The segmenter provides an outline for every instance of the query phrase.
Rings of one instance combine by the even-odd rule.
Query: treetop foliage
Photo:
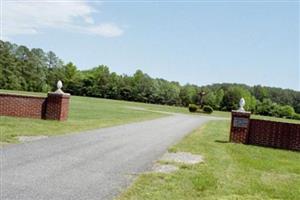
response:
[[[63,90],[74,95],[87,96],[134,101],[149,103],[183,106],[202,103],[216,110],[230,111],[238,108],[239,98],[244,97],[246,101],[245,109],[260,114],[274,116],[296,118],[295,113],[300,113],[300,92],[288,89],[261,86],[259,85],[251,87],[244,84],[221,83],[203,86],[192,85],[192,84],[181,85],[177,82],[164,80],[159,78],[153,78],[139,69],[131,76],[125,74],[119,75],[114,72],[110,72],[109,68],[103,64],[85,71],[77,69],[76,65],[70,62],[65,64],[53,51],[46,52],[38,48],[29,49],[25,46],[13,44],[9,42],[0,41],[0,89],[20,90],[40,92],[46,92],[55,90],[57,81],[62,80],[64,84]],[[200,100],[199,92],[205,92],[205,95]]]

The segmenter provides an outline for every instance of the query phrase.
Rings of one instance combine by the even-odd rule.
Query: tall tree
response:
[[[173,82],[157,78],[153,78],[138,69],[135,74],[131,76],[125,74],[119,75],[115,73],[111,73],[108,67],[104,65],[100,65],[94,68],[87,70],[78,70],[76,66],[72,63],[64,64],[60,58],[51,51],[46,53],[42,49],[36,48],[30,49],[25,46],[13,44],[9,42],[0,41],[0,88],[4,89],[37,91],[41,91],[45,92],[56,89],[56,82],[61,79],[64,83],[64,90],[72,94],[88,96],[136,101],[151,103],[186,106],[191,103],[196,103],[199,91],[203,91],[207,94],[203,99],[204,103],[218,110],[228,110],[237,109],[240,98],[244,97],[246,101],[246,110],[266,115],[289,117],[293,111],[300,113],[300,92],[288,89],[261,86],[259,85],[252,87],[242,84],[233,84],[227,83],[207,85],[200,87],[188,84],[182,86],[177,82]]]

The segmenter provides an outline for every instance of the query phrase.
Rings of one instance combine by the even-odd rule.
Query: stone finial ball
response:
[[[244,108],[245,104],[245,99],[243,98],[241,98],[239,103],[239,107],[238,111],[243,112],[246,110]]]
[[[243,98],[241,98],[239,103],[240,107],[244,107],[245,105],[245,99]]]
[[[62,81],[60,79],[57,83],[57,88],[60,89],[63,87]]]

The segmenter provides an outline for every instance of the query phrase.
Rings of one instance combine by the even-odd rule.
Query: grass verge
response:
[[[138,200],[142,199],[161,200],[170,199],[174,200],[215,199],[255,199],[259,200],[266,199],[273,199],[296,200],[300,199],[300,153],[288,151],[247,145],[228,143],[229,125],[229,121],[213,121],[208,123],[203,127],[184,138],[180,143],[170,148],[171,152],[184,151],[203,155],[205,159],[205,163],[189,166],[181,166],[180,170],[174,173],[170,174],[153,173],[141,175],[131,187],[119,197],[119,200]]]
[[[49,136],[86,130],[99,128],[146,120],[167,116],[166,114],[151,112],[144,110],[136,110],[129,107],[131,104],[128,102],[115,101],[103,99],[72,96],[70,102],[69,120],[62,122],[48,120],[21,118],[0,116],[0,133],[1,135],[0,140],[1,144],[18,142],[16,136],[28,136],[45,135]]]
[[[11,143],[17,142],[16,136],[55,135],[67,133],[99,128],[140,121],[166,116],[168,114],[160,113],[156,113],[156,111],[160,111],[174,113],[191,114],[187,108],[181,107],[161,105],[132,102],[97,98],[73,96],[71,97],[69,119],[65,122],[61,122],[44,120],[8,117],[0,116],[0,144]],[[0,93],[5,93],[26,95],[41,96],[45,97],[46,93],[41,93],[18,91],[0,90]],[[210,116],[219,117],[230,118],[230,112],[214,111],[212,114],[196,113],[194,115]],[[300,123],[300,120],[292,120],[252,115],[253,118],[268,119],[266,120],[281,121],[295,123]]]
[[[13,143],[18,143],[17,136],[30,136],[45,135],[49,136],[81,131],[105,127],[140,121],[152,119],[166,116],[169,114],[159,113],[155,111],[160,111],[174,113],[180,113],[187,114],[189,113],[187,109],[182,107],[169,106],[123,101],[86,97],[71,96],[70,105],[69,118],[66,122],[62,122],[27,118],[20,118],[0,116],[0,144]],[[0,90],[0,93],[5,93],[46,97],[46,93],[41,93],[18,91]]]
[[[158,111],[174,113],[190,114],[208,116],[222,117],[229,118],[230,116],[230,112],[216,111],[215,111],[211,114],[207,114],[202,112],[192,113],[189,112],[188,108],[184,107],[174,106],[162,105],[146,103],[132,102],[125,101],[121,100],[114,100],[97,98],[100,101],[113,103],[122,104],[125,106],[129,106],[147,109],[147,110],[152,111]],[[5,93],[23,95],[28,95],[46,97],[46,93],[31,92],[21,91],[5,90],[1,90],[0,88],[0,93]],[[71,96],[71,98],[79,98],[81,98],[77,96]],[[89,96],[85,98],[89,99]]]

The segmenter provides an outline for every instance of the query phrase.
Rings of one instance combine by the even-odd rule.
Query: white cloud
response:
[[[92,16],[97,10],[86,2],[76,0],[78,1],[30,1],[32,2],[16,1],[11,2],[7,1],[3,2],[2,14],[3,32],[4,37],[10,37],[16,35],[33,34],[37,34],[43,31],[43,29],[59,29],[97,35],[105,37],[116,37],[122,35],[124,31],[116,24],[107,22],[98,24]]]
[[[119,28],[119,27],[114,24],[108,23],[104,23],[106,24],[102,24],[95,26],[89,27],[87,30],[87,32],[94,34],[95,34],[107,37],[114,37],[119,36],[123,34],[123,30]]]

